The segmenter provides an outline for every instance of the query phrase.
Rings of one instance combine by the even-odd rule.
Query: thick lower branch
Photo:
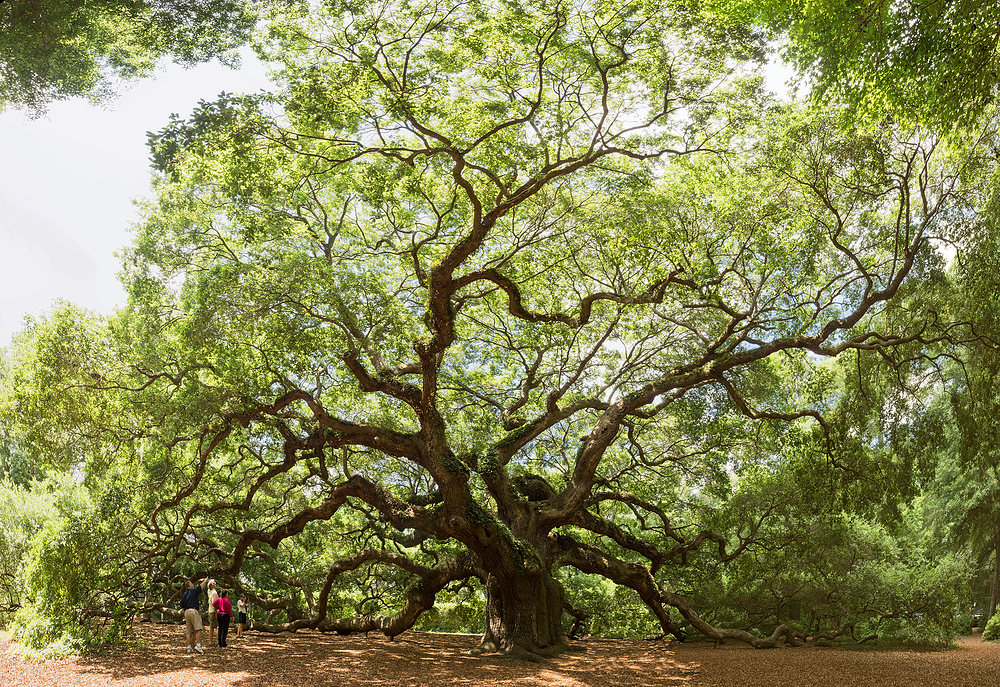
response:
[[[426,566],[394,552],[368,549],[336,562],[331,566],[316,606],[316,612],[306,617],[293,618],[284,623],[254,622],[254,629],[266,632],[282,632],[308,628],[343,634],[378,631],[391,638],[412,627],[421,614],[432,607],[437,593],[450,583],[479,575],[473,555],[466,555],[456,559],[446,559],[434,567]],[[327,618],[327,602],[333,582],[339,575],[369,562],[378,562],[393,565],[417,576],[419,580],[408,589],[406,601],[398,611],[390,616],[372,613],[346,618]]]
[[[791,644],[801,643],[801,637],[794,629],[781,623],[769,637],[759,637],[741,629],[718,628],[703,620],[683,597],[659,587],[646,567],[637,564],[624,562],[563,535],[558,541],[564,553],[562,561],[584,572],[597,574],[634,589],[657,617],[665,631],[678,637],[680,630],[671,622],[664,606],[675,607],[690,626],[707,637],[719,641],[733,639],[745,642],[756,648],[772,648],[778,646],[781,637]]]

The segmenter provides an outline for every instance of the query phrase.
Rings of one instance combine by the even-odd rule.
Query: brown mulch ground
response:
[[[141,624],[136,628],[145,645],[110,656],[92,656],[56,661],[29,661],[22,659],[4,635],[0,634],[0,687],[56,686],[61,687],[328,687],[456,685],[496,685],[524,687],[729,686],[750,687],[811,686],[822,685],[856,687],[980,687],[1000,682],[1000,646],[965,637],[957,649],[942,651],[865,651],[812,647],[760,651],[739,645],[677,644],[636,640],[588,640],[576,643],[586,651],[569,653],[538,665],[487,657],[470,657],[466,652],[478,641],[474,636],[406,633],[393,641],[375,635],[342,637],[311,632],[275,636],[250,632],[243,640],[230,639],[230,649],[191,655],[185,653],[181,626]]]

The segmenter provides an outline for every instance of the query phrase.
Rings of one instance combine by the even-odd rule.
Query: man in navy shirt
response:
[[[204,653],[200,640],[203,627],[201,615],[199,609],[199,598],[202,588],[207,585],[208,575],[199,586],[195,586],[192,580],[185,581],[184,588],[181,598],[181,607],[184,613],[185,623],[185,632],[188,653],[196,652],[200,654]]]

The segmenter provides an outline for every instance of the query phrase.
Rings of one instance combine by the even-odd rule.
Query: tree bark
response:
[[[486,581],[486,628],[479,647],[472,651],[477,654],[495,652],[514,658],[534,660],[555,654],[567,648],[561,621],[564,594],[561,585],[547,570],[539,571],[524,571],[517,574],[489,574]]]

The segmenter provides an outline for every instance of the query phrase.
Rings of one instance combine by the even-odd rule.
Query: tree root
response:
[[[570,645],[566,643],[559,643],[544,647],[526,647],[519,644],[515,644],[509,647],[501,647],[491,640],[485,640],[477,646],[469,650],[469,655],[480,656],[487,654],[493,654],[498,658],[529,661],[535,663],[546,662],[549,658],[565,652],[586,652],[585,648]]]

